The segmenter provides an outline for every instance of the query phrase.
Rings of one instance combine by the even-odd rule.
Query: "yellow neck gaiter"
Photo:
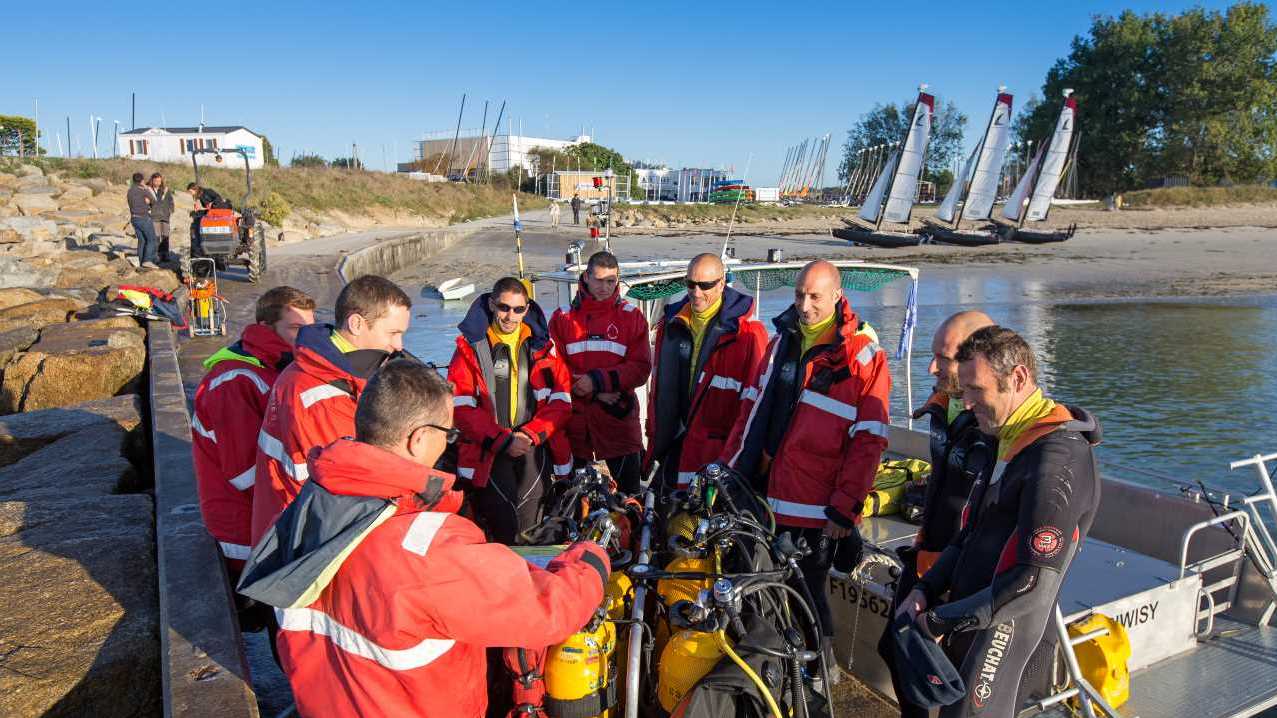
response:
[[[961,398],[949,397],[947,405],[947,423],[951,424],[961,412],[965,410],[965,405]]]
[[[689,304],[688,326],[693,338],[693,347],[689,370],[691,376],[690,381],[691,391],[695,392],[697,363],[705,334],[709,324],[721,309],[722,303],[722,296],[703,312],[692,311]]]
[[[510,361],[510,416],[512,422],[516,420],[519,399],[518,382],[518,371],[519,349],[525,324],[520,323],[513,332],[502,333],[497,323],[493,322],[490,326],[489,336],[496,342],[506,345],[509,349]]]
[[[827,318],[813,325],[805,325],[800,322],[798,326],[801,334],[802,340],[800,355],[800,360],[814,346],[831,341],[832,337],[826,339],[825,334],[831,334],[837,313],[830,314]]]
[[[331,341],[343,354],[352,352],[357,350],[357,348],[335,330],[331,333]]]
[[[999,460],[1005,460],[1009,454],[1017,439],[1026,431],[1038,423],[1055,409],[1056,403],[1045,396],[1040,387],[1025,400],[1011,415],[998,431],[998,456]]]

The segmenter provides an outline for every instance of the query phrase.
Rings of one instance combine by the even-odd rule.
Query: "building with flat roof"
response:
[[[190,162],[192,149],[218,149],[241,148],[246,151],[250,168],[258,169],[264,165],[263,137],[243,126],[201,126],[194,127],[158,127],[136,128],[119,134],[117,138],[117,155],[133,160],[161,162]],[[200,155],[197,160],[203,165],[217,165],[217,158],[212,155]],[[222,165],[233,166],[239,155],[228,154],[222,156]]]
[[[506,172],[511,169],[520,168],[532,172],[549,173],[551,168],[535,168],[535,156],[528,154],[536,148],[563,150],[574,145],[591,142],[591,137],[583,134],[570,139],[555,139],[512,134],[482,134],[479,129],[462,129],[459,136],[453,131],[442,131],[428,134],[416,143],[414,160],[418,163],[424,161],[431,164],[425,171],[452,177],[466,175],[478,171]],[[400,171],[404,171],[404,165],[400,165]]]
[[[676,202],[707,202],[712,189],[714,182],[727,179],[729,175],[727,170],[702,168],[688,168],[674,169],[661,167],[635,170],[638,187],[632,193],[632,199],[637,200]]]

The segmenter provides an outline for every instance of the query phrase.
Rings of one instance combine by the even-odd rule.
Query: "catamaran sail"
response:
[[[866,222],[876,224],[882,209],[883,198],[888,184],[895,171],[899,158],[899,152],[893,152],[884,165],[881,172],[862,203],[858,216]]]
[[[920,175],[922,171],[929,138],[934,110],[934,97],[926,92],[919,92],[912,121],[890,190],[883,216],[883,220],[904,224],[908,224],[917,192]]]
[[[1075,124],[1076,100],[1071,97],[1072,90],[1065,90],[1066,100],[1061,112],[1038,179],[1033,191],[1026,218],[1029,221],[1044,221],[1050,209],[1052,199],[1057,187],[1068,157]]]
[[[1004,205],[1003,216],[1013,222],[1019,222],[1021,216],[1024,209],[1024,202],[1026,197],[1030,192],[1036,179],[1043,152],[1041,147],[1032,161]]]
[[[988,220],[996,197],[1001,170],[1010,140],[1010,122],[1012,111],[1012,95],[1003,92],[999,92],[985,137],[982,143],[980,156],[977,162],[961,217],[972,220]]]
[[[936,213],[936,217],[945,222],[952,222],[957,213],[957,207],[963,191],[971,177],[974,164],[980,149],[978,146],[968,157],[963,166],[961,173],[956,177]]]

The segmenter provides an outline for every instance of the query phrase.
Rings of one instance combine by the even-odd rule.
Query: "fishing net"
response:
[[[765,291],[794,286],[802,267],[782,268],[764,268],[752,269],[747,266],[739,266],[731,268],[727,281],[736,283],[742,291]],[[896,280],[909,277],[908,272],[897,269],[878,267],[852,267],[839,267],[843,288],[851,291],[874,292]],[[678,295],[685,291],[684,277],[676,277],[665,280],[646,283],[631,287],[625,294],[629,298],[638,301],[653,301]]]

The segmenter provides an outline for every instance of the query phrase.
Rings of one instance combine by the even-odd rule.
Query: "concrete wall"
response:
[[[371,274],[388,276],[404,268],[421,262],[457,242],[485,228],[481,222],[468,225],[450,227],[383,241],[356,251],[342,258],[336,270],[343,283],[347,283],[360,276]]]

